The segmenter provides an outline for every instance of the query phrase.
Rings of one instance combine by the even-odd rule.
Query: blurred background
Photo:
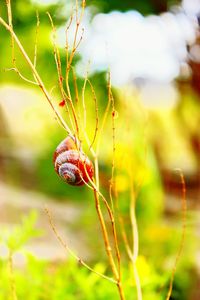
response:
[[[128,166],[132,167],[133,178],[137,191],[137,201],[136,210],[138,221],[140,240],[140,253],[138,264],[145,299],[154,300],[165,299],[172,269],[181,238],[181,208],[182,188],[179,170],[183,171],[187,190],[187,223],[186,240],[175,277],[173,293],[170,299],[191,300],[200,299],[200,249],[199,245],[200,227],[199,209],[200,205],[200,29],[200,0],[175,1],[171,0],[126,0],[122,1],[88,0],[82,24],[84,31],[82,42],[76,53],[73,65],[77,74],[78,87],[81,93],[84,77],[87,71],[96,92],[100,112],[105,109],[107,102],[107,70],[110,70],[117,114],[116,123],[116,182],[120,205],[129,235],[129,200],[127,172]],[[57,242],[50,228],[43,208],[46,204],[53,213],[53,217],[59,231],[75,252],[102,272],[107,272],[105,257],[92,194],[86,187],[75,188],[64,184],[54,171],[52,157],[56,147],[65,136],[64,130],[60,127],[43,95],[38,88],[24,81],[12,69],[12,53],[10,37],[1,25],[0,30],[0,208],[0,273],[2,279],[0,283],[0,300],[7,299],[10,292],[6,258],[10,246],[13,250],[17,293],[20,299],[34,300],[45,299],[81,299],[118,299],[113,287],[83,270],[74,261],[66,260],[66,253]],[[53,51],[51,26],[46,11],[50,12],[57,29],[57,40],[61,53],[61,61],[65,70],[65,34],[66,24],[72,12],[73,1],[35,0],[12,0],[13,20],[15,31],[29,55],[33,60],[37,21],[36,10],[40,18],[38,38],[37,69],[53,97],[55,103],[67,121],[66,112],[59,105],[62,99],[56,86],[58,81]],[[107,142],[112,139],[112,124],[108,122],[102,141],[99,160],[101,185],[104,192],[108,193],[112,162],[112,145]],[[127,283],[127,295],[135,295],[134,283],[128,277],[129,266],[121,238],[120,245],[124,261],[124,272]],[[88,119],[88,131],[94,131],[94,106],[91,102],[91,92],[87,86],[86,95]],[[30,70],[16,47],[16,65],[25,77],[33,80]],[[1,17],[7,18],[5,3],[0,2]],[[70,43],[74,34],[74,23],[69,38]],[[24,267],[28,275],[23,275]],[[72,87],[74,81],[70,78]]]

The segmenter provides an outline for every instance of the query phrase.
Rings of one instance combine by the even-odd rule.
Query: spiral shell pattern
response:
[[[60,177],[67,183],[71,185],[78,186],[84,185],[84,184],[89,182],[90,179],[92,179],[94,172],[93,164],[85,154],[81,150],[77,149],[77,145],[73,137],[69,136],[59,144],[55,151],[53,159],[54,165],[55,170]]]

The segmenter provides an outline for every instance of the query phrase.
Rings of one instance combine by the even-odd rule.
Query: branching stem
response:
[[[72,133],[70,129],[60,114],[56,108],[53,104],[50,96],[43,82],[34,65],[30,59],[20,41],[14,32],[11,26],[9,26],[0,16],[0,22],[11,34],[13,38],[20,50],[24,58],[28,64],[31,69],[36,80],[38,84],[45,96],[55,114],[58,120],[62,126],[67,132],[67,133],[72,135]]]
[[[105,279],[113,283],[117,284],[116,280],[103,274],[96,271],[87,264],[71,250],[67,245],[59,234],[53,221],[52,216],[48,208],[45,208],[45,213],[47,214],[49,223],[57,239],[66,251],[74,258],[83,266],[87,268],[88,270]]]

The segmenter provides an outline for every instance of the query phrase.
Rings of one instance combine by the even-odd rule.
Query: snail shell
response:
[[[84,184],[89,182],[90,179],[92,179],[94,172],[93,164],[85,154],[80,150],[79,151],[78,142],[76,142],[74,137],[69,136],[61,142],[56,149],[54,153],[53,159],[54,165],[55,170],[60,177],[67,183],[71,185],[78,186],[84,185]]]

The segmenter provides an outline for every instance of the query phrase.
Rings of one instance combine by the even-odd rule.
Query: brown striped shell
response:
[[[54,153],[53,159],[54,165],[55,170],[60,177],[67,183],[71,185],[78,186],[84,185],[84,184],[89,182],[92,178],[94,174],[94,170],[92,162],[89,159],[81,150],[79,150],[76,142],[74,137],[69,136],[61,142],[56,149]]]

